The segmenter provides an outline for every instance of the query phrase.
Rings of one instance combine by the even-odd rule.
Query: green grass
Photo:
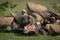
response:
[[[60,4],[60,0],[9,0],[8,1],[13,3],[11,4],[17,4],[17,7],[13,9],[7,8],[6,10],[8,11],[4,12],[8,14],[11,12],[17,12],[15,11],[20,12],[21,12],[22,9],[26,7],[25,3],[26,5],[26,2],[36,2],[44,5],[50,10],[54,12],[56,12],[53,7],[53,3]],[[23,35],[19,36],[16,34],[12,32],[7,33],[9,32],[5,33],[7,32],[3,33],[5,32],[0,32],[0,40],[60,40],[60,36],[54,36],[56,37],[50,36],[45,36],[41,35],[37,36],[21,36]],[[0,0],[0,3],[2,3],[7,0]]]
[[[53,4],[54,3],[56,3],[58,5],[59,4],[60,6],[60,0],[12,0],[14,1],[10,0],[7,0],[8,1],[12,3],[13,4],[18,4],[16,5],[18,6],[13,9],[8,8],[5,10],[8,10],[4,13],[10,14],[8,13],[13,12],[15,13],[17,10],[17,12],[21,12],[22,9],[26,7],[26,4],[25,6],[26,2],[34,2],[39,3],[46,6],[48,9],[54,12],[58,12],[55,10],[54,11]],[[2,2],[7,1],[5,0],[1,0],[0,3],[4,3]]]
[[[60,36],[54,36],[56,37],[50,36],[45,36],[41,35],[37,36],[23,36],[21,35],[19,36],[14,33],[5,33],[1,32],[0,35],[0,40],[60,40]]]

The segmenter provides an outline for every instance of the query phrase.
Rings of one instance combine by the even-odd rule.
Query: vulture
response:
[[[27,2],[26,4],[27,8],[26,8],[29,14],[34,13],[36,13],[43,17],[45,19],[46,19],[52,23],[56,22],[55,21],[55,18],[54,17],[58,15],[52,12],[46,7],[43,5],[36,3],[31,2]]]
[[[4,30],[9,26],[11,26],[12,29],[13,27],[13,23],[14,17],[10,16],[0,16],[0,27],[3,31]]]
[[[46,24],[46,28],[48,31],[49,36],[50,35],[54,34],[57,35],[55,34],[60,34],[60,25],[56,23],[52,24]]]

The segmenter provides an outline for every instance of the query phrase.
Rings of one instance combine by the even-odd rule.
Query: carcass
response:
[[[24,34],[29,34],[34,32],[36,35],[40,35],[41,33],[45,35],[46,35],[46,31],[45,33],[44,29],[40,29],[40,28],[33,24],[29,24],[25,26],[24,27],[24,31],[23,29]]]
[[[15,23],[17,24],[17,28],[16,28],[17,30],[21,30],[23,32],[24,29],[24,33],[26,33],[26,34],[29,33],[30,31],[33,31],[36,32],[37,36],[40,33],[36,32],[37,30],[44,31],[43,29],[42,30],[40,30],[40,28],[41,27],[40,24],[38,22],[39,26],[36,27],[34,23],[33,28],[31,27],[32,25],[28,25],[31,24],[30,22],[32,21],[30,20],[31,21],[26,24],[25,22],[22,22],[25,21],[27,17],[27,21],[29,21],[28,17],[29,17],[30,19],[33,17],[30,15],[28,16],[26,15],[25,16],[22,15],[24,19],[25,18],[24,20],[21,19],[22,18],[21,16],[19,16],[19,19],[16,19],[18,15],[15,15],[15,16],[12,14],[15,17],[15,19],[13,19],[17,21],[17,20],[20,20],[18,22]],[[38,19],[38,14],[35,15],[37,19],[35,19],[40,22],[43,18],[42,18],[39,16],[39,19]],[[32,28],[32,30],[29,29]],[[19,22],[21,22],[20,24]],[[29,27],[27,28],[27,27]],[[34,13],[33,13],[34,14]],[[25,18],[26,17],[26,18]],[[33,24],[33,23],[32,23]],[[25,25],[26,24],[26,25]],[[37,29],[36,28],[37,28]],[[36,30],[35,29],[36,29]],[[27,31],[26,31],[27,30]],[[27,32],[28,31],[28,32]]]
[[[27,34],[31,32],[36,32],[34,33],[38,34],[38,31],[36,31],[36,26],[31,24],[30,26],[30,24],[25,26],[24,27],[24,34]]]
[[[0,28],[4,30],[5,29],[9,26],[13,27],[12,23],[13,24],[14,17],[10,16],[0,16]]]

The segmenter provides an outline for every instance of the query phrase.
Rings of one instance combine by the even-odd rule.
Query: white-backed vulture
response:
[[[9,26],[13,27],[12,26],[12,22],[13,24],[14,17],[10,16],[0,16],[0,27],[1,29],[6,28]]]
[[[53,33],[56,34],[54,33],[59,33],[60,35],[60,25],[58,24],[46,24],[46,29],[50,30],[48,31]]]
[[[57,15],[56,14],[52,12],[46,7],[44,5],[38,4],[37,3],[33,3],[33,2],[28,2],[26,6],[27,6],[27,9],[28,9],[27,11],[32,13],[34,12],[35,13],[39,14],[40,16],[42,16],[44,19],[46,19],[51,22],[54,23],[55,19],[51,18]],[[29,10],[29,11],[28,10]]]

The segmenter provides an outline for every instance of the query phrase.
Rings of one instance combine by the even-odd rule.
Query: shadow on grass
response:
[[[0,33],[12,33],[16,35],[17,36],[36,36],[34,32],[31,32],[27,34],[25,34],[21,31],[17,30],[0,30]]]
[[[0,33],[12,33],[16,35],[17,36],[36,36],[35,33],[31,34],[32,33],[26,34],[25,35],[22,31],[16,30],[0,30]],[[60,34],[55,33],[51,35],[46,35],[49,36],[59,36]]]
[[[0,30],[0,33],[13,33],[18,36],[23,36],[23,33],[19,31],[15,30]]]

